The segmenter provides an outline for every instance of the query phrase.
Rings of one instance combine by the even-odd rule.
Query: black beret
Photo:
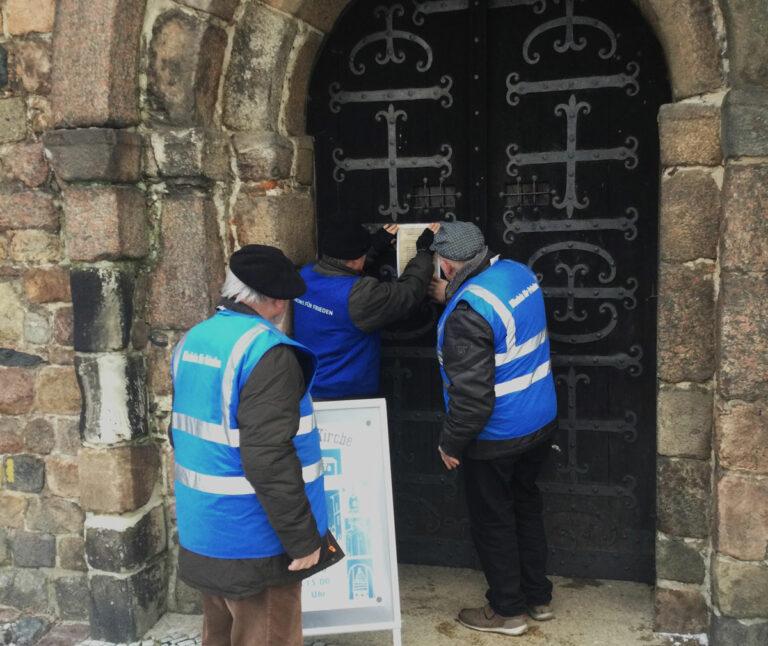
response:
[[[306,284],[291,261],[277,248],[264,245],[246,245],[230,256],[229,266],[234,275],[245,284],[265,296],[277,299],[290,300],[302,295],[306,290]]]
[[[371,246],[371,235],[367,229],[361,225],[348,220],[344,221],[337,221],[329,224],[321,238],[321,251],[324,255],[343,260],[353,260],[366,255]]]

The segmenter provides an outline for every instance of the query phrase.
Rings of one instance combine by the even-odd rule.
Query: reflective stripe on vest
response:
[[[498,397],[525,390],[535,383],[549,375],[551,371],[550,361],[548,360],[541,364],[532,372],[495,385],[495,394]]]
[[[176,378],[175,377],[178,371],[179,364],[181,357],[185,340],[188,334],[187,331],[181,338],[174,348],[172,355],[172,377]]]
[[[235,371],[245,353],[256,338],[269,329],[264,325],[257,325],[240,337],[233,347],[227,362],[222,379],[222,396],[221,400],[222,412],[222,425],[224,429],[232,429],[230,421],[230,404],[234,387]]]
[[[175,464],[175,479],[190,488],[205,493],[217,495],[228,496],[255,495],[255,490],[245,476],[215,476],[201,473]],[[305,484],[310,484],[323,475],[322,460],[302,468],[302,476]]]
[[[240,429],[228,429],[223,425],[205,421],[180,413],[174,412],[172,416],[172,428],[205,440],[233,447],[240,447]],[[298,430],[296,436],[308,434],[314,429],[314,414],[309,414],[300,418]]]
[[[547,338],[546,326],[537,334],[520,345],[516,345],[516,331],[514,319],[509,309],[498,297],[488,290],[478,285],[470,285],[456,297],[460,300],[463,294],[467,292],[471,293],[488,303],[500,318],[506,329],[506,352],[495,354],[495,362],[497,366],[501,366],[529,354],[546,342]]]

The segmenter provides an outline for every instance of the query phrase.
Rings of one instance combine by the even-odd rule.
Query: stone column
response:
[[[718,384],[716,404],[716,478],[715,551],[711,564],[714,611],[711,636],[714,646],[768,643],[768,442],[768,89],[747,88],[731,90],[725,101],[723,111],[723,143],[726,165],[723,193],[723,225],[720,251],[721,269],[718,327]]]
[[[660,230],[658,446],[656,631],[680,634],[707,633],[709,620],[707,573],[710,550],[710,509],[711,505],[713,378],[715,367],[714,333],[717,247],[720,219],[720,184],[722,177],[720,142],[720,108],[716,101],[693,100],[662,106],[659,117],[663,174],[661,187]]]
[[[315,229],[314,206],[309,187],[313,182],[313,143],[305,134],[305,106],[311,70],[323,37],[314,24],[324,23],[327,29],[344,3],[335,1],[322,4],[312,3],[316,10],[302,12],[281,2],[267,2],[281,10],[297,11],[300,20],[258,3],[248,4],[235,30],[232,56],[224,86],[223,119],[225,127],[232,132],[236,171],[241,184],[233,213],[234,234],[238,245],[257,243],[279,246],[297,265],[315,258]]]
[[[749,646],[768,643],[768,305],[768,92],[768,51],[763,45],[768,34],[768,4],[749,0],[722,0],[728,46],[730,91],[723,104],[722,135],[726,166],[723,190],[723,223],[720,249],[721,269],[717,344],[719,351],[715,416],[716,438],[716,476],[715,551],[711,566],[713,612],[710,641],[713,646]]]
[[[151,424],[161,451],[168,539],[171,550],[169,561],[169,609],[179,612],[201,612],[200,594],[181,583],[176,574],[177,539],[173,493],[173,454],[167,439],[171,405],[170,352],[184,331],[210,316],[217,302],[223,276],[226,222],[231,189],[231,143],[219,120],[218,105],[223,65],[233,29],[232,22],[238,0],[181,0],[177,3],[149,1],[144,29],[148,45],[147,58],[141,63],[148,83],[145,99],[145,177],[151,197],[154,220],[155,257],[148,276],[148,299],[139,316],[145,321],[152,407]]]
[[[143,292],[139,279],[142,264],[150,249],[145,192],[137,185],[141,175],[142,141],[134,129],[138,122],[138,55],[145,0],[104,0],[98,3],[62,0],[57,5],[52,92],[52,111],[56,129],[44,135],[44,142],[60,187],[65,222],[64,233],[73,304],[75,365],[83,402],[80,425],[82,445],[78,455],[80,503],[85,511],[84,548],[89,581],[91,636],[113,642],[134,642],[155,623],[166,607],[166,539],[164,513],[158,482],[159,457],[156,445],[150,441],[147,420],[146,358],[141,341],[141,326],[133,323]]]

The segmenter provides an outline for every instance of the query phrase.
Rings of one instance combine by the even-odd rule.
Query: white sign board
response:
[[[392,630],[395,646],[401,643],[401,622],[386,406],[384,399],[320,402],[315,404],[325,472],[325,493],[330,529],[347,555],[340,562],[304,581],[302,595],[304,636]]]

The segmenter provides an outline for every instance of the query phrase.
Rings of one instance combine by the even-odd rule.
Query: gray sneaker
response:
[[[554,619],[555,615],[550,605],[542,604],[543,605],[529,606],[528,609],[528,613],[535,621],[546,621]]]
[[[491,607],[489,603],[485,606],[480,608],[470,608],[461,610],[458,616],[458,621],[467,628],[484,632],[489,632],[507,635],[518,636],[524,634],[528,629],[527,619],[525,615],[520,615],[511,617],[507,617],[497,614]]]

